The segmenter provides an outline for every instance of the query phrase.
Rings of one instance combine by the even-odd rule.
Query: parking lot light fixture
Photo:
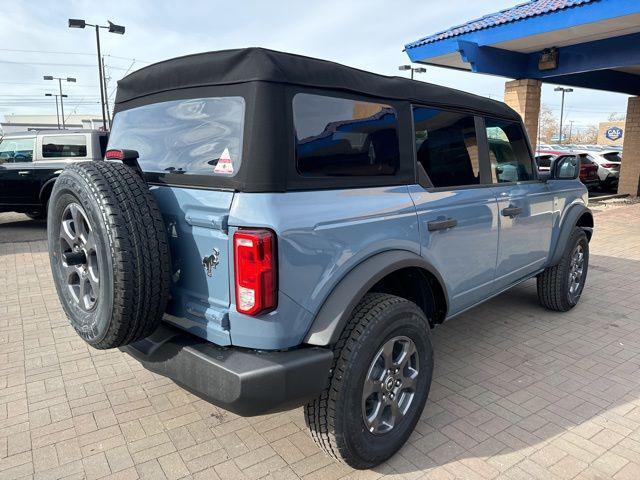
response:
[[[563,143],[563,116],[564,111],[565,93],[569,93],[573,92],[573,88],[557,87],[553,90],[562,92],[561,107],[559,127],[559,144]]]
[[[60,129],[60,122],[59,115],[58,102],[57,95],[56,95],[49,93],[45,93],[45,96],[52,97],[52,96],[55,97],[56,111],[57,124],[57,128]]]
[[[125,27],[121,25],[118,25],[108,20],[108,25],[89,24],[83,19],[68,19],[68,24],[69,28],[80,28],[84,29],[87,26],[94,27],[95,29],[97,50],[99,74],[99,79],[103,127],[105,131],[107,130],[106,107],[106,103],[108,100],[106,93],[106,83],[104,75],[104,67],[101,55],[99,29],[106,29],[111,33],[119,34],[121,35],[125,33]]]
[[[410,71],[411,73],[411,79],[414,79],[414,73],[426,73],[426,68],[422,67],[413,67],[410,65],[402,65],[397,68],[401,71]]]
[[[86,25],[85,21],[81,19],[70,19],[69,18],[68,23],[69,28],[80,28],[84,29]]]
[[[62,118],[62,128],[65,129],[65,123],[63,103],[63,98],[68,97],[62,93],[62,81],[64,81],[72,83],[76,83],[76,78],[72,77],[55,77],[50,75],[46,75],[42,77],[45,80],[58,80],[59,84],[59,95],[56,95],[56,97],[60,97],[60,115]],[[50,96],[52,94],[45,94],[46,96]],[[58,128],[60,128],[59,122],[58,120]],[[56,110],[57,108],[57,100],[56,102]]]

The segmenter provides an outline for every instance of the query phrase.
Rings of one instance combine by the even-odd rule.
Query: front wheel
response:
[[[537,288],[539,301],[547,309],[564,312],[570,310],[578,303],[584,287],[587,275],[589,258],[589,242],[585,233],[580,227],[574,227],[560,262],[556,265],[545,269],[537,278]]]
[[[429,391],[433,370],[433,352],[430,337],[430,327],[423,311],[415,304],[405,299],[387,294],[367,294],[357,307],[334,349],[334,361],[328,386],[320,396],[305,406],[305,419],[316,444],[329,455],[357,469],[371,468],[385,461],[401,448],[411,434],[423,410]]]

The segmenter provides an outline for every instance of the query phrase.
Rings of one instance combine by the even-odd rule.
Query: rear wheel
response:
[[[423,410],[429,391],[433,369],[433,353],[430,338],[430,326],[424,314],[414,303],[402,298],[385,294],[368,294],[356,308],[350,321],[334,349],[335,360],[327,389],[317,398],[305,406],[305,418],[316,444],[329,455],[355,468],[362,469],[374,467],[392,456],[409,438]]]
[[[589,256],[589,243],[585,233],[580,227],[574,227],[560,262],[556,265],[545,269],[537,278],[537,285],[538,297],[541,304],[548,309],[562,312],[570,310],[578,303],[584,287],[587,275]]]
[[[44,210],[31,210],[31,211],[24,212],[26,216],[33,220],[41,220],[46,219],[47,215],[46,211]]]

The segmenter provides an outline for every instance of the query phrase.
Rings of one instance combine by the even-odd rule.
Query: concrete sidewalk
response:
[[[150,373],[120,351],[95,351],[86,346],[68,325],[53,288],[43,226],[0,214],[0,479],[31,478],[207,479],[244,478],[376,478],[390,475],[394,478],[475,479],[640,479],[640,205],[629,205],[597,213],[587,286],[579,306],[565,315],[546,311],[537,304],[534,281],[530,281],[434,330],[436,372],[428,404],[412,438],[400,453],[374,471],[356,472],[331,460],[317,450],[306,431],[301,410],[255,418],[243,419],[206,403],[167,380]]]

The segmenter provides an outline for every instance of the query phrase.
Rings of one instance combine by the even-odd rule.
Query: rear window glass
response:
[[[87,157],[87,150],[86,135],[56,135],[54,136],[42,136],[42,154],[43,158],[81,157]]]
[[[307,176],[364,176],[393,175],[399,168],[399,144],[397,114],[394,108],[386,104],[301,93],[294,96],[293,109],[296,137],[296,158],[298,173]]]
[[[245,100],[241,97],[217,97],[179,100],[152,104],[118,112],[115,116],[108,144],[108,149],[131,149],[139,152],[139,164],[144,171],[152,172],[228,176],[234,176],[240,168],[242,151],[245,108]]]
[[[603,154],[602,153],[602,157],[604,157],[607,161],[612,162],[620,162],[621,160],[621,156],[619,152],[611,152]]]
[[[31,162],[33,158],[33,154],[35,142],[35,138],[4,138],[0,143],[0,164],[5,163],[12,163]]]

